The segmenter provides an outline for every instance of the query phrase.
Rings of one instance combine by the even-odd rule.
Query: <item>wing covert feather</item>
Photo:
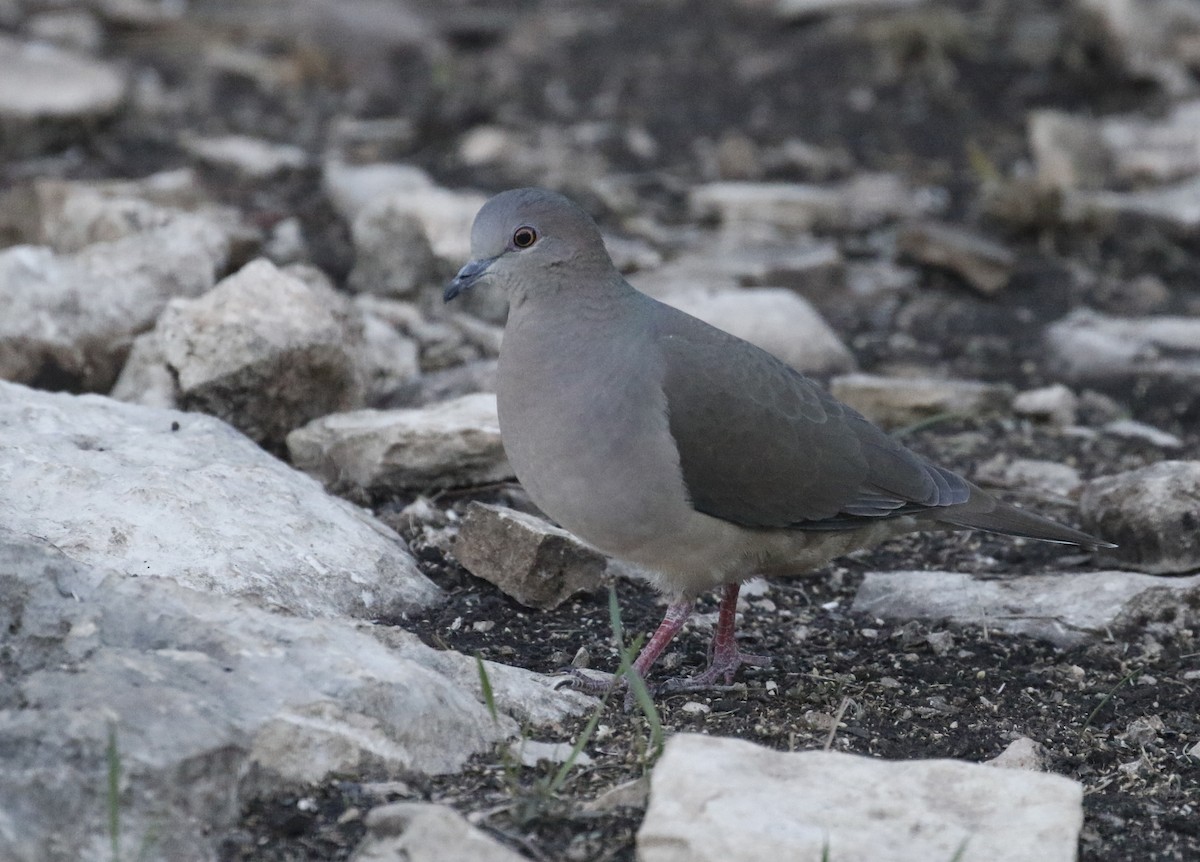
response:
[[[970,488],[962,478],[915,455],[816,384],[765,351],[667,306],[659,306],[656,329],[662,357],[669,426],[678,448],[682,472],[693,506],[701,512],[748,527],[852,526],[861,519],[894,516],[929,507],[959,504],[970,498]]]

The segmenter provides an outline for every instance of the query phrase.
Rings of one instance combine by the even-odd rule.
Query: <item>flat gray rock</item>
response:
[[[979,464],[973,473],[973,481],[989,487],[1009,489],[1016,492],[1058,502],[1074,498],[1083,484],[1079,471],[1070,465],[1039,459],[1013,458],[1000,453]]]
[[[1063,196],[1062,214],[1068,222],[1090,222],[1100,219],[1111,219],[1122,217],[1188,235],[1200,225],[1200,175],[1162,186],[1126,192],[1102,190],[1093,191],[1077,190]]]
[[[1079,399],[1072,390],[1062,384],[1061,383],[1020,392],[1012,400],[1012,410],[1016,415],[1061,426],[1069,426],[1075,422],[1079,405]]]
[[[682,292],[666,296],[663,301],[714,326],[737,336],[769,352],[801,372],[822,375],[846,372],[857,367],[853,355],[834,331],[808,301],[789,290],[778,288],[724,289],[710,293]]]
[[[925,862],[956,859],[963,862],[1074,862],[1082,819],[1082,785],[1066,778],[950,760],[894,761],[823,751],[784,753],[734,739],[680,733],[670,739],[651,776],[650,804],[637,837],[639,862],[759,862],[771,859],[823,860],[834,862]]]
[[[60,254],[77,252],[94,243],[107,243],[163,228],[180,221],[197,220],[233,245],[253,237],[253,229],[247,226],[237,209],[212,203],[195,173],[188,169],[177,169],[128,180],[68,180],[41,178],[18,186],[4,195],[0,209],[0,224],[26,244],[48,246]]]
[[[287,444],[292,462],[339,493],[349,492],[369,496],[390,491],[455,487],[487,484],[512,478],[512,471],[505,457],[493,393],[476,393],[419,409],[397,410],[360,410],[328,415],[288,434]]]
[[[173,301],[164,311],[154,329],[164,360],[178,384],[178,403],[186,409],[202,411],[220,417],[262,444],[280,445],[288,432],[319,416],[361,406],[365,395],[358,362],[363,339],[361,318],[344,297],[320,285],[308,283],[260,258],[220,282],[213,290],[198,299]]]
[[[286,172],[300,170],[308,164],[309,157],[303,148],[289,144],[277,143],[245,135],[202,136],[186,135],[181,140],[182,148],[200,162],[233,172],[248,180],[262,181]]]
[[[1101,429],[1104,434],[1124,439],[1139,440],[1162,449],[1174,450],[1184,448],[1184,441],[1175,435],[1145,423],[1126,418],[1114,420],[1104,424]]]
[[[1182,316],[1114,317],[1087,310],[1078,310],[1049,326],[1044,335],[1050,365],[1055,372],[1069,381],[1083,383],[1120,382],[1139,375],[1192,381],[1200,379],[1200,319]]]
[[[595,588],[603,582],[608,559],[569,533],[537,517],[505,507],[473,503],[468,508],[453,549],[454,557],[471,573],[497,586],[505,593],[526,606],[548,609],[556,607],[577,592]]]
[[[1015,392],[1010,385],[951,379],[891,377],[858,373],[836,377],[830,383],[830,393],[857,410],[873,421],[889,427],[901,427],[948,414],[976,417],[1008,412]]]
[[[73,253],[59,254],[48,247],[23,245],[0,250],[0,325],[0,379],[26,383],[42,380],[69,381],[73,387],[87,391],[107,391],[116,378],[135,335],[150,328],[172,297],[196,297],[213,287],[217,273],[226,264],[231,247],[228,232],[207,218],[178,212],[143,231],[104,242],[95,242]]]
[[[1119,545],[1115,548],[1100,551],[1104,560],[1153,574],[1176,574],[1200,570],[1200,461],[1164,461],[1142,468],[1095,479],[1086,485],[1080,499],[1080,516],[1089,529]]]
[[[19,155],[37,153],[45,144],[60,142],[64,133],[63,124],[78,124],[113,114],[124,99],[127,85],[124,75],[113,65],[40,42],[21,42],[7,36],[0,36],[0,152]]]
[[[1101,638],[1125,628],[1138,628],[1155,621],[1177,626],[1195,625],[1200,616],[1194,608],[1200,596],[1200,575],[1181,578],[1167,578],[1122,571],[1044,574],[1000,579],[986,579],[962,573],[938,571],[867,572],[855,598],[852,611],[888,620],[947,620],[960,625],[982,626],[991,630],[1034,637],[1066,647]]]
[[[786,287],[808,290],[840,287],[845,262],[836,243],[809,237],[791,238],[784,243],[748,244],[717,235],[706,234],[690,243],[692,248],[660,266],[632,273],[628,281],[643,292],[664,301],[681,294],[729,291],[739,286]]]
[[[411,216],[420,224],[435,256],[451,268],[456,267],[469,256],[471,223],[487,197],[476,192],[452,190],[430,185],[426,187],[415,187],[373,198],[361,212],[376,210],[400,216]]]
[[[42,541],[22,541],[0,531],[0,619],[6,633],[5,685],[0,688],[0,744],[5,752],[5,768],[0,774],[0,858],[17,862],[61,862],[112,857],[107,820],[110,805],[120,811],[120,857],[209,862],[218,856],[217,844],[248,803],[335,779],[384,773],[442,773],[458,770],[469,757],[517,734],[520,724],[506,713],[515,707],[523,724],[541,715],[555,722],[582,710],[587,698],[556,692],[533,674],[510,667],[493,692],[500,715],[495,720],[483,702],[473,658],[436,652],[411,638],[400,651],[376,638],[375,629],[343,620],[309,620],[270,612],[233,598],[195,591],[163,579],[127,576],[76,563]],[[119,767],[117,798],[107,796],[108,746]],[[474,673],[445,675],[437,667],[455,663]],[[509,676],[524,678],[515,701]]]
[[[406,207],[397,207],[395,197],[385,196],[367,204],[353,221],[351,233],[355,251],[355,264],[347,282],[353,290],[385,296],[407,297],[418,293],[421,288],[440,287],[437,262],[423,223]]]
[[[306,617],[345,615],[369,618],[402,614],[437,602],[441,592],[419,572],[399,537],[360,509],[327,494],[318,483],[266,453],[228,425],[205,415],[134,406],[103,397],[46,393],[11,384],[0,384],[0,522],[19,535],[41,537],[79,562],[145,578],[169,578],[192,588],[250,599],[262,605]]]
[[[998,293],[1008,282],[1016,262],[1016,255],[1007,247],[957,226],[941,223],[924,222],[911,224],[902,229],[897,238],[897,252],[928,266],[949,270],[957,275],[979,293],[988,296]]]
[[[464,862],[525,862],[525,857],[506,847],[472,825],[449,806],[429,803],[399,802],[372,809],[366,816],[367,835],[350,858],[350,862]]]
[[[1053,188],[1096,187],[1179,180],[1200,173],[1200,101],[1190,100],[1175,105],[1164,118],[1157,121],[1134,115],[1099,118],[1066,114],[1055,110],[1032,111],[1029,120],[1029,136],[1040,182]]]
[[[910,9],[924,4],[929,0],[773,0],[773,7],[777,15],[787,20],[800,20],[837,15]]]
[[[417,166],[390,162],[349,163],[338,157],[327,159],[323,166],[322,177],[324,189],[333,206],[346,221],[352,223],[363,209],[373,200],[393,193],[404,194],[427,190],[435,185],[427,173]]]
[[[901,217],[917,214],[921,210],[912,193],[897,175],[880,173],[859,175],[839,185],[817,185],[796,183],[723,181],[698,186],[689,193],[689,207],[693,216],[700,218],[716,218],[724,231],[748,239],[768,240],[815,229],[863,229]]]

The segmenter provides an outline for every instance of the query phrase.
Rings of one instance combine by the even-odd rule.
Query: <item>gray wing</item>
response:
[[[655,329],[664,364],[664,383],[671,431],[677,445],[684,480],[695,510],[747,527],[838,529],[860,526],[866,520],[964,503],[971,495],[970,485],[958,475],[930,463],[904,447],[813,382],[763,350],[667,306],[655,302]]]

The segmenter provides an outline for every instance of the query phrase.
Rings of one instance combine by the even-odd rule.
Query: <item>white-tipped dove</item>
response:
[[[504,191],[484,204],[473,223],[472,257],[445,290],[446,302],[481,282],[499,286],[511,304],[499,360],[497,395],[502,438],[511,464],[530,497],[546,514],[596,548],[646,569],[671,601],[663,621],[632,665],[642,678],[688,618],[698,594],[721,586],[723,592],[708,670],[670,688],[681,690],[731,682],[740,665],[766,663],[766,659],[740,653],[733,633],[739,584],[753,575],[801,575],[839,556],[898,534],[933,527],[972,528],[1086,547],[1106,543],[998,500],[958,475],[915,454],[792,368],[762,350],[635,290],[614,267],[595,223],[581,208],[558,194],[537,188]]]

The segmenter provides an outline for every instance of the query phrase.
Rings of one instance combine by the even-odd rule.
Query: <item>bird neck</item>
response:
[[[608,261],[596,262],[594,266],[583,268],[576,261],[569,265],[545,267],[536,282],[524,282],[513,285],[509,293],[509,319],[529,315],[544,319],[565,319],[596,320],[621,314],[621,309],[638,293]]]

